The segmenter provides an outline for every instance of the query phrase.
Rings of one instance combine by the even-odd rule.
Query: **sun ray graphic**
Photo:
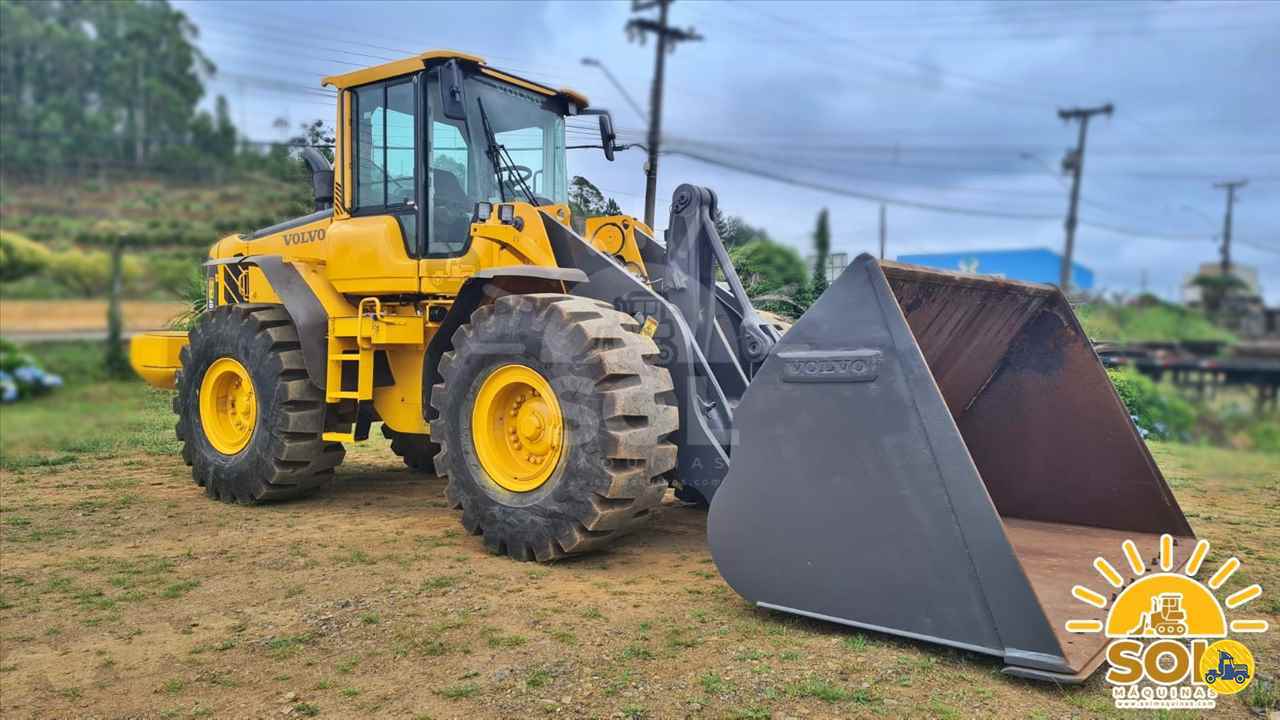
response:
[[[1189,576],[1195,576],[1198,572],[1210,548],[1210,543],[1206,540],[1199,540],[1196,545],[1188,562],[1185,568],[1185,574]]]
[[[1119,573],[1105,558],[1096,557],[1093,565],[1107,582],[1113,587],[1118,588],[1122,587],[1124,583],[1123,577]]]
[[[1130,568],[1135,575],[1142,575],[1145,571],[1145,565],[1143,561],[1136,545],[1132,540],[1125,540],[1122,545],[1122,548]]]
[[[1228,630],[1233,633],[1259,633],[1268,630],[1268,621],[1261,619],[1226,619],[1226,610],[1238,610],[1262,595],[1263,587],[1255,583],[1219,599],[1213,592],[1220,590],[1241,567],[1241,560],[1231,556],[1217,567],[1207,581],[1194,580],[1208,557],[1211,545],[1205,540],[1197,541],[1185,565],[1176,570],[1175,543],[1172,535],[1162,534],[1156,554],[1149,569],[1140,549],[1133,540],[1125,540],[1120,546],[1127,578],[1108,558],[1094,558],[1093,567],[1109,587],[1110,597],[1084,585],[1074,585],[1070,593],[1074,598],[1092,608],[1106,611],[1106,619],[1074,618],[1066,621],[1065,628],[1070,633],[1091,634],[1104,633],[1109,637],[1133,637],[1208,638],[1225,637]]]
[[[1216,590],[1226,583],[1239,567],[1240,563],[1237,558],[1233,557],[1225,562],[1211,578],[1208,583],[1210,588]]]

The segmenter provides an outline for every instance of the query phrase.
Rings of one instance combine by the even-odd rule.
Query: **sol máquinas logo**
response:
[[[1167,534],[1161,536],[1158,560],[1150,573],[1134,540],[1125,540],[1120,547],[1132,579],[1128,580],[1105,558],[1097,557],[1092,566],[1110,587],[1105,594],[1079,584],[1073,587],[1072,596],[1095,609],[1106,610],[1105,620],[1089,619],[1067,620],[1065,630],[1075,633],[1103,633],[1112,640],[1106,649],[1107,681],[1113,685],[1112,693],[1117,709],[1207,709],[1215,707],[1217,696],[1238,693],[1252,683],[1257,670],[1252,654],[1242,642],[1228,638],[1228,634],[1264,633],[1268,628],[1267,620],[1227,617],[1262,595],[1262,587],[1255,583],[1219,599],[1216,594],[1242,565],[1236,556],[1228,558],[1205,580],[1197,579],[1211,548],[1206,540],[1198,540],[1184,566],[1175,570],[1174,538]]]

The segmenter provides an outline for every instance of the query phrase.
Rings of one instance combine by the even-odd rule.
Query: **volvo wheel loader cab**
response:
[[[1093,562],[1132,536],[1145,549],[1163,533],[1190,539],[1189,528],[1062,295],[1047,287],[935,272],[859,258],[792,327],[756,313],[716,232],[717,198],[706,188],[683,184],[675,190],[663,239],[633,217],[572,218],[567,201],[565,117],[599,113],[601,148],[612,157],[612,122],[580,97],[495,70],[473,55],[429,52],[324,80],[338,91],[334,164],[315,151],[303,155],[313,172],[316,212],[216,243],[208,260],[208,307],[189,332],[143,335],[133,339],[133,366],[155,386],[172,387],[182,456],[210,497],[245,503],[301,496],[330,479],[348,444],[365,440],[375,421],[408,466],[441,474],[464,526],[494,552],[539,562],[602,547],[647,519],[670,486],[682,499],[710,506],[709,535],[714,558],[731,586],[761,606],[991,653],[1025,676],[1082,680],[1098,660],[1098,641],[1064,633],[1065,618],[1090,614],[1068,594]]]

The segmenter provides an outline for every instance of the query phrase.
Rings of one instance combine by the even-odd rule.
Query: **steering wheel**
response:
[[[406,192],[408,197],[412,197],[414,189],[412,176],[408,177],[395,177],[387,176],[388,183],[393,186],[395,193]],[[392,194],[392,189],[388,188],[388,194],[389,198]]]
[[[506,176],[503,180],[504,183],[519,182],[526,182],[532,178],[533,172],[529,167],[521,165],[513,165],[509,166],[502,166],[502,175]]]

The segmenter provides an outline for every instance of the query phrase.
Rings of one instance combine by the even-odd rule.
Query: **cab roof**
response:
[[[567,88],[556,89],[491,68],[482,57],[451,50],[429,50],[422,53],[398,60],[338,75],[329,76],[322,79],[321,86],[331,86],[340,90],[407,74],[417,71],[434,62],[444,62],[455,59],[477,65],[481,73],[547,96],[563,96],[581,109],[588,106],[588,99],[582,94]]]

